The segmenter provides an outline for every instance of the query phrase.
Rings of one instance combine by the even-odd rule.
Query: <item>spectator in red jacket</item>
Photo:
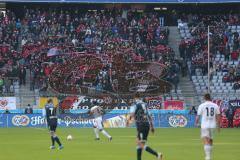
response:
[[[239,52],[235,50],[235,52],[234,50],[231,54],[231,59],[234,60],[238,60],[239,54]]]

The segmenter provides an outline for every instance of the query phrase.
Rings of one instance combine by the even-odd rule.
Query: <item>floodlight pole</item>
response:
[[[210,26],[208,26],[208,93],[210,93]]]

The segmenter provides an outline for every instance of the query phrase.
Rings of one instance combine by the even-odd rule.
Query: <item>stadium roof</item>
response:
[[[63,2],[70,3],[175,3],[173,4],[181,3],[179,4],[186,3],[240,3],[240,0],[0,0],[0,2],[28,2],[32,3],[37,2],[60,2],[65,3]]]

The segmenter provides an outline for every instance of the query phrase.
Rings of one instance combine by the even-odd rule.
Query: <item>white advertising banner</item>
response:
[[[16,97],[0,97],[0,109],[3,110],[8,109],[9,110],[16,109]]]

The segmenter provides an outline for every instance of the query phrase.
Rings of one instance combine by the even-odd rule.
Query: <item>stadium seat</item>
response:
[[[205,82],[201,82],[200,85],[201,86],[207,86]]]
[[[179,100],[184,100],[184,97],[183,96],[179,96]]]
[[[196,76],[192,76],[192,80],[197,79],[197,77]]]
[[[177,90],[177,94],[181,94],[183,92],[181,90]]]
[[[221,90],[221,87],[220,86],[216,86],[217,91],[218,90]]]
[[[214,86],[210,86],[210,90],[212,93],[215,89],[215,87]]]
[[[234,65],[236,66],[240,63],[238,61],[234,61]]]
[[[225,83],[225,85],[229,87],[230,85],[231,87],[231,83]]]
[[[171,97],[166,97],[166,100],[171,100]]]
[[[203,76],[204,81],[205,80],[208,80],[208,76]]]
[[[204,83],[203,79],[199,79],[198,82],[200,83]]]
[[[223,90],[224,93],[229,93],[229,90]]]
[[[192,79],[193,83],[197,83],[199,81],[196,79]]]
[[[236,90],[236,94],[240,95],[240,90]]]
[[[197,79],[199,80],[202,79],[202,75],[197,75]],[[197,71],[198,73],[200,72],[198,71]]]
[[[194,86],[200,86],[200,84],[201,83],[198,82],[194,83]]]
[[[172,99],[174,100],[178,100],[178,97],[177,96],[173,96]]]

